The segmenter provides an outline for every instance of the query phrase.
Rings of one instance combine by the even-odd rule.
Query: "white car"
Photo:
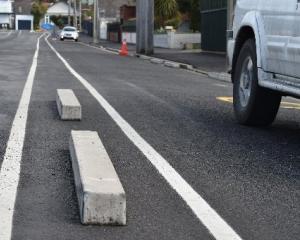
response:
[[[231,67],[232,79],[234,85],[233,96],[235,114],[239,123],[246,125],[258,125],[262,126],[271,124],[274,120],[277,114],[281,101],[281,97],[287,95],[296,97],[300,97],[300,0],[237,0],[236,5],[233,24],[233,31],[228,32],[229,39],[227,46],[229,62]]]
[[[63,41],[65,39],[72,39],[76,41],[77,43],[79,36],[79,34],[76,28],[74,27],[66,26],[68,27],[64,27],[60,34],[60,40]]]

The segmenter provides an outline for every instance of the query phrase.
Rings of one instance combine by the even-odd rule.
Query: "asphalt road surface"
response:
[[[166,239],[215,239],[214,235],[192,210],[189,206],[126,135],[84,86],[70,73],[45,40],[46,35],[24,32],[0,33],[0,163],[3,171],[3,161],[14,119],[31,66],[39,37],[41,37],[36,71],[29,106],[23,150],[21,155],[20,172],[11,225],[11,240],[46,240],[59,239],[66,240],[97,239],[101,240]],[[300,235],[300,152],[299,144],[300,124],[300,102],[287,97],[273,125],[268,128],[250,128],[236,124],[230,101],[232,90],[231,84],[211,79],[201,75],[183,70],[168,68],[132,57],[123,57],[70,41],[62,42],[49,38],[49,42],[74,70],[93,86],[107,101],[132,127],[139,135],[149,143],[243,240],[297,240]],[[68,145],[71,129],[97,131],[114,165],[126,192],[128,226],[121,227],[99,226],[81,226]],[[83,107],[83,119],[79,122],[60,121],[56,106],[55,97],[57,88],[72,88]],[[7,217],[3,213],[0,205],[0,219]],[[0,180],[6,181],[4,174]],[[7,235],[3,235],[3,240],[7,240]]]

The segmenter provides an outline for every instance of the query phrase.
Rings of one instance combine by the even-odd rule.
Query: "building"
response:
[[[113,0],[115,1],[107,0],[98,0],[99,11],[100,33],[100,38],[103,39],[108,39],[109,37],[107,36],[108,24],[110,23],[117,22],[121,22],[121,14],[124,15],[124,9],[126,8],[121,8],[121,7],[126,5],[128,7],[136,5],[134,0]]]
[[[44,17],[44,23],[49,23],[51,22],[50,18],[52,17],[50,16],[59,16],[64,18],[67,19],[69,15],[72,16],[74,15],[74,9],[73,7],[68,5],[65,1],[59,1],[49,6],[49,7]],[[78,9],[76,12],[78,18],[79,14]],[[67,22],[66,20],[65,22]]]
[[[14,27],[14,15],[13,10],[12,1],[8,0],[0,0],[0,29],[3,28],[5,28],[10,29]]]
[[[125,5],[130,6],[136,5],[134,0],[113,0],[115,1],[109,0],[98,0],[98,4],[99,8],[100,18],[115,19],[113,20],[119,21],[120,19],[120,15],[121,15],[120,11],[121,6]]]
[[[15,23],[15,29],[18,30],[33,30],[33,17],[31,14],[32,1],[30,0],[15,0],[14,3]]]

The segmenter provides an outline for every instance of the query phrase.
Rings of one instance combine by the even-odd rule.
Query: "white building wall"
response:
[[[10,22],[10,15],[8,14],[1,14],[0,12],[0,24],[9,24]]]
[[[185,44],[200,44],[201,42],[201,34],[199,33],[178,33],[171,31],[165,34],[154,34],[154,46],[157,47],[166,48],[179,49],[183,49],[185,46]],[[127,40],[127,43],[136,44],[136,33],[123,32],[122,35],[122,40],[125,39]]]
[[[127,43],[136,44],[136,33],[133,33],[126,32],[122,33],[122,40],[126,40]]]
[[[12,2],[7,0],[5,1],[1,0],[0,3],[0,22],[1,26],[3,24],[9,25],[7,26],[12,27],[12,15],[13,11],[12,6]]]
[[[5,13],[9,14],[13,13],[12,4],[12,2],[10,1],[5,1],[1,0],[0,3],[0,13]]]
[[[165,48],[169,48],[168,35],[169,34],[154,34],[154,46],[157,47]]]

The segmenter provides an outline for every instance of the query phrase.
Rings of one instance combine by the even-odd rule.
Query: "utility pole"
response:
[[[71,0],[68,0],[68,26],[72,25],[71,24],[71,15],[70,17],[71,13]]]
[[[153,41],[154,31],[154,0],[137,0],[137,8],[136,12],[137,18],[137,46],[136,44],[137,50],[136,48],[137,53],[141,53],[144,54],[149,55],[153,54],[154,50],[153,45],[154,39]]]
[[[73,25],[77,30],[77,2],[76,1],[78,0],[73,0],[74,2],[73,6],[74,10],[73,19]]]
[[[94,12],[93,27],[93,43],[98,43],[98,0],[94,0]]]
[[[82,29],[82,0],[79,0],[79,30],[81,33]]]

